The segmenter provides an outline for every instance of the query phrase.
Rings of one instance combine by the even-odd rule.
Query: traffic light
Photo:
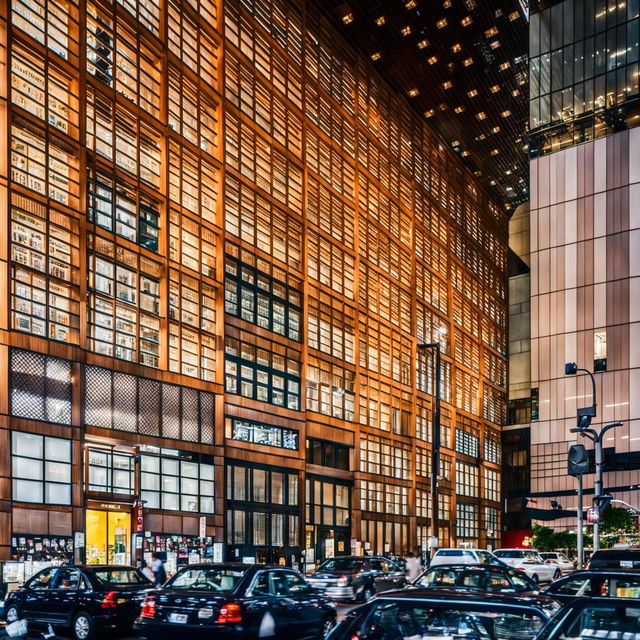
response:
[[[571,445],[568,454],[568,475],[577,476],[588,473],[589,467],[589,462],[588,453],[585,447],[581,444]]]
[[[613,499],[613,496],[609,494],[605,494],[605,495],[594,497],[594,506],[598,511],[600,515],[603,515],[605,511],[609,508]]]

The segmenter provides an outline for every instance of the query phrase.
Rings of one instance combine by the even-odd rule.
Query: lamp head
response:
[[[577,372],[578,368],[577,363],[574,362],[570,363],[566,363],[565,366],[565,375],[575,375]]]

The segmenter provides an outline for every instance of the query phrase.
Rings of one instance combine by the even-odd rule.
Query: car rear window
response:
[[[466,550],[458,550],[454,549],[452,550],[441,550],[437,552],[437,556],[452,557],[469,557],[474,558],[473,552]]]
[[[498,550],[493,554],[499,558],[520,559],[524,559],[530,562],[539,562],[540,558],[537,552],[532,551],[528,550]]]
[[[589,563],[590,568],[640,569],[640,552],[607,550],[609,551],[598,551],[594,553]]]
[[[357,571],[364,565],[364,561],[356,558],[332,558],[323,562],[317,569],[317,571]]]
[[[149,580],[133,569],[101,569],[99,570],[93,570],[93,573],[100,583],[111,585],[139,585],[150,584]]]
[[[561,628],[560,634],[556,636],[559,640],[591,640],[598,638],[633,640],[640,640],[640,609],[636,606],[621,606],[617,603],[610,606],[602,605],[587,606],[575,615],[571,615]]]
[[[179,571],[165,586],[174,589],[188,589],[221,592],[228,592],[233,591],[246,572],[244,569],[220,568],[213,567],[201,568],[191,568],[187,567]]]
[[[491,608],[477,607],[450,602],[444,604],[431,602],[391,601],[382,600],[372,606],[370,615],[365,619],[358,630],[359,636],[393,638],[472,638],[476,640],[532,640],[543,626],[545,619],[541,614],[533,610],[501,607],[493,604]]]

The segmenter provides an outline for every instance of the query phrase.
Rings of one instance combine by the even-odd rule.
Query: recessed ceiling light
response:
[[[471,57],[464,59],[463,64],[466,68],[467,67],[473,64],[473,60]]]
[[[409,25],[407,25],[401,29],[401,34],[406,37],[407,36],[411,34],[411,26]]]
[[[370,57],[372,61],[376,61],[380,59],[381,57],[381,53],[379,52],[374,52]]]
[[[383,15],[382,15],[375,19],[377,26],[382,26],[384,25],[386,21],[386,17]]]
[[[448,23],[446,18],[444,18],[436,22],[436,27],[440,29],[446,27]]]
[[[342,20],[344,24],[349,24],[354,20],[354,16],[353,13],[349,12],[350,13],[347,13],[342,16]]]
[[[423,49],[425,48],[429,45],[429,41],[427,39],[423,39],[417,43],[417,45],[419,49]]]
[[[475,89],[474,89],[467,92],[468,97],[472,98],[477,96],[478,95],[478,91]]]
[[[435,56],[432,56],[427,59],[427,62],[431,65],[435,64],[438,60],[439,59]]]
[[[416,88],[412,88],[412,89],[408,91],[409,98],[410,97],[416,97],[418,94],[419,96],[419,90]]]
[[[483,120],[487,118],[486,112],[482,111],[476,114],[476,118],[479,120]]]

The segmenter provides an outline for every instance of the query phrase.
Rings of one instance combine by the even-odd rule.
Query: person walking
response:
[[[420,574],[422,569],[421,565],[420,558],[416,556],[411,552],[408,552],[406,562],[406,572],[407,578],[409,582],[413,582]]]
[[[159,587],[165,582],[167,577],[163,562],[157,553],[153,553],[151,557],[152,557],[152,561],[150,567],[153,573],[153,578],[154,586]]]

